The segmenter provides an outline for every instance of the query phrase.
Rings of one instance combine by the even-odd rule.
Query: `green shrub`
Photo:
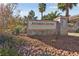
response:
[[[19,35],[21,31],[22,27],[21,26],[17,26],[15,27],[13,32],[17,35]]]
[[[19,47],[23,44],[25,44],[25,41],[19,39],[11,35],[7,34],[4,34],[0,35],[0,55],[3,56],[15,56],[22,55],[18,53],[19,49]],[[1,48],[1,46],[2,46],[2,47]]]
[[[79,27],[76,31],[76,33],[79,33]]]
[[[1,48],[0,51],[0,55],[3,56],[17,56],[18,54],[17,50],[15,49],[5,48]]]

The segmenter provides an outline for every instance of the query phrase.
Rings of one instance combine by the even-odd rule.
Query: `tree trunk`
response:
[[[66,12],[67,21],[69,22],[69,9],[67,7]]]
[[[43,20],[43,13],[41,13],[41,20]]]

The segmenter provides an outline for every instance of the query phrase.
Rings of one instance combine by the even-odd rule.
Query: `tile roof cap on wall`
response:
[[[61,19],[63,19],[67,20],[67,17],[63,16],[61,16],[56,18],[55,17],[54,21],[61,21]]]

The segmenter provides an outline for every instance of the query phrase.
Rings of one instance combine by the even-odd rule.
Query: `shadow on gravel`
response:
[[[60,49],[68,51],[73,51],[74,53],[74,51],[78,52],[79,50],[79,37],[69,36],[55,36],[51,35],[49,36],[29,36],[29,37],[40,40],[41,41],[49,45],[58,49]]]

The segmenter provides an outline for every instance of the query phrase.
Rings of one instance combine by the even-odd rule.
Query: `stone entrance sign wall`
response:
[[[60,18],[56,18],[54,21],[40,20],[35,21],[37,20],[29,20],[28,22],[27,35],[54,35],[58,34],[65,35],[67,34],[67,20],[64,18],[58,17]]]
[[[48,21],[41,21],[43,20],[37,21],[32,20],[28,22],[28,26],[27,33],[29,35],[46,35],[49,34],[47,35],[54,34],[56,33],[56,22]]]
[[[54,20],[56,21],[60,24],[56,24],[56,28],[57,27],[56,29],[60,30],[59,31],[61,36],[62,35],[67,35],[68,33],[68,27],[67,18],[65,17],[59,17]],[[59,29],[57,28],[59,27]]]

